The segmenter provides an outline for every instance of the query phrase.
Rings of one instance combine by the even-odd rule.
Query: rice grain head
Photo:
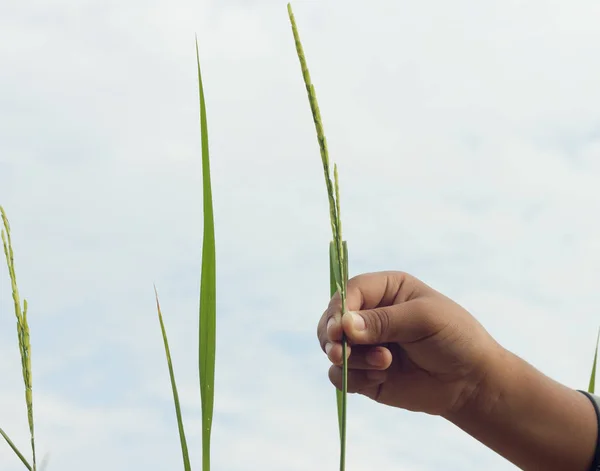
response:
[[[24,299],[22,308],[20,299],[14,262],[14,255],[12,243],[10,225],[4,209],[0,205],[0,216],[2,220],[3,226],[1,233],[2,243],[11,282],[12,294],[17,325],[17,330],[18,344],[21,360],[22,374],[25,390],[25,396],[32,454],[32,466],[28,463],[3,431],[2,436],[28,469],[36,471],[36,457],[33,408],[32,381],[31,354],[30,334],[27,316],[28,310],[28,303]]]

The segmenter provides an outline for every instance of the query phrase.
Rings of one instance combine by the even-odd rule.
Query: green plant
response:
[[[200,64],[197,37],[196,39],[196,54],[198,74],[202,161],[203,191],[203,217],[204,221],[199,316],[199,368],[202,420],[202,471],[210,471],[210,459],[211,437],[214,401],[215,360],[216,346],[216,258],[213,209],[206,109]],[[191,467],[175,379],[168,344],[167,336],[163,321],[157,294],[155,292],[159,318],[171,382],[180,438],[185,471],[190,471]]]
[[[592,393],[593,395],[595,392],[596,374],[597,368],[597,364],[598,350],[600,339],[600,329],[599,329],[597,337],[597,339],[594,356],[593,361],[592,370],[590,378],[590,380],[588,388],[588,392]]]
[[[341,425],[345,424],[346,409],[345,406],[345,394],[347,390],[347,386],[346,377],[347,367],[344,367],[343,372],[343,385],[342,390],[336,389],[336,400],[338,416],[338,423],[340,439],[340,444],[345,444],[345,428]],[[336,259],[335,245],[332,240],[330,243],[329,257],[330,263],[330,296],[334,296],[338,289],[338,285],[336,277],[336,267],[339,263]],[[344,283],[347,284],[348,278],[348,255],[346,242],[344,241],[343,245],[344,261],[344,270],[345,274]],[[347,346],[344,339],[342,346],[344,359],[347,354]],[[344,458],[345,449],[341,451]]]
[[[330,245],[329,255],[330,271],[330,289],[332,296],[336,291],[340,294],[342,315],[346,314],[346,288],[348,276],[347,251],[347,246],[342,237],[342,228],[340,210],[339,182],[337,165],[334,165],[334,179],[332,183],[327,143],[323,127],[315,89],[312,83],[291,5],[289,2],[287,6],[297,53],[315,126],[322,161],[329,204],[330,219],[333,239]],[[340,441],[340,471],[345,470],[346,440],[347,388],[347,342],[344,335],[342,341],[342,390],[336,392]]]
[[[201,134],[203,189],[203,241],[200,298],[199,319],[199,366],[202,412],[202,431],[203,471],[210,471],[210,449],[214,401],[215,357],[216,351],[216,258],[214,222],[208,138],[208,132],[205,101],[200,64],[197,39],[196,40],[196,52],[198,75]]]
[[[196,54],[198,73],[203,186],[203,218],[204,222],[199,315],[199,365],[202,418],[202,471],[210,471],[210,445],[214,404],[215,358],[216,346],[216,265],[214,223],[206,111],[197,40],[196,38]],[[292,9],[288,3],[288,12],[317,135],[323,167],[329,203],[330,220],[333,238],[329,245],[330,296],[340,294],[342,315],[346,315],[346,293],[348,277],[348,256],[347,243],[343,240],[342,232],[338,166],[334,165],[332,181],[327,144],[315,90],[311,80]],[[0,434],[29,471],[36,471],[36,452],[34,428],[30,334],[27,317],[28,305],[26,300],[21,304],[14,263],[14,256],[9,222],[4,210],[0,205],[0,213],[4,229],[0,231],[11,283],[17,326],[18,341],[25,392],[32,456],[32,466],[5,432],[0,428]],[[191,467],[178,394],[166,330],[161,310],[157,291],[155,286],[155,298],[171,383],[185,471],[191,471]],[[347,393],[347,339],[342,337],[343,366],[342,371],[342,390],[336,390],[340,444],[340,471],[345,470]],[[588,391],[594,393],[600,335],[599,329]]]
[[[184,429],[179,398],[170,352],[166,330],[164,324],[156,287],[154,288],[159,321],[161,329],[170,378],[177,420],[183,459],[185,471],[191,471],[188,448]]]
[[[36,471],[36,454],[34,432],[33,399],[32,394],[32,379],[31,356],[30,334],[27,316],[28,305],[26,300],[23,300],[23,307],[21,305],[14,263],[14,256],[11,237],[10,225],[4,209],[0,205],[0,215],[2,219],[4,229],[0,232],[12,287],[12,295],[14,303],[14,309],[17,321],[18,345],[21,359],[22,373],[25,389],[25,395],[32,453],[32,466],[27,460],[4,431],[0,428],[0,434],[27,468],[31,471]]]

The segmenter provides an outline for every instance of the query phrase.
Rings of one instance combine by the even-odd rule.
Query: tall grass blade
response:
[[[14,255],[11,238],[10,225],[4,209],[0,205],[0,216],[2,220],[4,229],[1,232],[1,237],[12,288],[12,295],[14,303],[14,309],[17,322],[17,326],[18,344],[20,353],[23,379],[25,390],[25,396],[32,453],[32,470],[36,471],[36,457],[34,425],[32,390],[32,377],[30,336],[27,315],[28,306],[26,300],[23,301],[23,308],[21,305],[14,263]]]
[[[24,456],[18,449],[10,439],[6,433],[0,428],[0,435],[4,438],[7,443],[12,449],[17,456],[22,462],[29,471],[32,471],[32,468]]]
[[[171,384],[176,414],[181,445],[183,462],[185,471],[191,471],[191,467],[190,462],[187,444],[182,417],[180,404],[171,357],[170,352],[167,335],[159,302],[158,294],[155,286],[154,288],[158,315],[159,320],[164,344]]]
[[[600,329],[599,329],[595,351],[594,356],[592,369],[588,391],[589,392],[593,394],[595,393],[596,375],[597,367],[598,351],[600,339]]]
[[[330,283],[332,290],[334,280],[336,290],[340,293],[342,308],[342,315],[346,314],[346,300],[347,266],[345,262],[347,258],[347,250],[343,242],[340,212],[339,184],[338,179],[337,166],[334,166],[334,176],[335,184],[332,182],[328,149],[315,89],[311,81],[310,75],[291,5],[288,3],[287,8],[295,43],[296,50],[300,64],[316,131],[321,157],[329,203],[330,218],[333,240],[330,246]],[[347,371],[347,341],[344,335],[342,341],[343,358],[342,377],[342,392],[336,392],[340,438],[340,471],[345,471],[346,437]]]
[[[201,73],[197,37],[196,39],[196,48],[200,109],[203,191],[203,217],[204,221],[203,236],[201,283],[200,292],[199,327],[199,365],[202,411],[202,429],[203,471],[210,471],[210,445],[214,404],[215,357],[216,349],[216,267],[214,221],[210,169],[207,119],[204,93]]]

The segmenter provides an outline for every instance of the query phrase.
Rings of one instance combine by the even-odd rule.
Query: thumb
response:
[[[439,331],[439,323],[427,311],[419,300],[412,300],[407,302],[390,306],[358,311],[349,311],[342,318],[342,327],[347,338],[352,344],[363,345],[372,345],[395,342],[400,344],[414,342],[435,334]]]

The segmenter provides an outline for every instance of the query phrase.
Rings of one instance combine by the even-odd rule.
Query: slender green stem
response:
[[[333,280],[335,279],[335,291],[340,292],[342,316],[346,314],[347,254],[347,250],[342,235],[342,227],[340,213],[339,180],[336,164],[334,167],[334,182],[332,182],[327,143],[325,136],[315,89],[311,81],[310,75],[291,5],[288,2],[288,11],[297,52],[312,114],[321,156],[329,204],[330,219],[333,238],[330,248],[330,261],[331,287],[333,292]],[[336,393],[340,436],[340,471],[344,471],[345,467],[346,441],[347,382],[347,341],[344,334],[342,340],[343,359],[342,376],[342,391]]]
[[[336,401],[338,417],[339,438],[341,446],[345,446],[345,437],[346,433],[344,425],[345,423],[345,405],[346,405],[344,392],[347,391],[347,384],[345,381],[346,373],[343,368],[342,375],[342,390],[336,388]],[[330,296],[333,297],[337,291],[336,266],[338,262],[336,254],[335,244],[332,240],[329,245],[330,285]],[[343,356],[346,356],[346,343],[345,336],[342,337],[342,344]],[[344,384],[346,384],[346,389],[344,388]],[[343,247],[346,247],[345,242]]]
[[[337,223],[338,230],[337,235],[338,261],[340,269],[340,283],[339,288],[341,303],[342,317],[346,312],[346,288],[348,275],[347,260],[347,245],[342,239],[341,207],[340,202],[339,179],[337,165],[334,164],[334,173],[335,195]],[[345,333],[342,333],[342,421],[340,441],[340,471],[345,471],[346,443],[346,436],[347,396],[347,379],[348,375],[347,352],[347,339]]]
[[[342,417],[343,419],[342,424],[340,464],[340,470],[344,471],[345,467],[346,447],[346,426],[347,406],[348,372],[347,349],[348,343],[345,334],[343,334],[342,341],[343,368],[342,373]],[[342,253],[343,255],[343,263],[342,267],[343,273],[343,280],[344,294],[342,298],[343,308],[344,315],[346,311],[346,291],[348,279],[348,253],[347,244],[344,240]]]

